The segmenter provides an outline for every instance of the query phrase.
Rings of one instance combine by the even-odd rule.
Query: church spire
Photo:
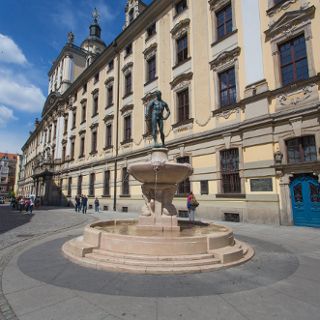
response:
[[[93,12],[92,13],[93,21],[89,28],[90,30],[90,37],[95,37],[100,39],[101,37],[101,29],[98,22],[99,14],[97,8],[94,8]]]

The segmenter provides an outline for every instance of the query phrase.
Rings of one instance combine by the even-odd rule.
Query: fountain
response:
[[[232,230],[227,227],[209,223],[181,221],[177,220],[177,210],[172,202],[179,182],[183,181],[192,174],[192,166],[186,163],[168,162],[168,149],[164,147],[164,136],[162,130],[162,124],[158,122],[163,145],[157,145],[156,138],[157,119],[152,118],[153,124],[154,149],[153,147],[150,161],[136,163],[129,166],[128,171],[135,179],[142,183],[142,195],[145,202],[138,220],[120,220],[95,222],[85,227],[83,236],[78,237],[65,243],[62,248],[63,252],[66,257],[79,264],[97,269],[138,273],[150,273],[154,274],[199,272],[216,270],[221,268],[233,266],[246,262],[253,256],[254,252],[252,248],[246,244],[235,239]],[[164,109],[171,113],[164,104],[160,109],[161,117]],[[162,102],[161,95],[158,94],[156,102]]]

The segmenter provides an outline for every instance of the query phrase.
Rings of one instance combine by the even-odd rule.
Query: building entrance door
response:
[[[296,178],[290,183],[290,187],[294,224],[298,226],[303,226],[320,227],[320,185],[317,179],[311,176],[304,175]]]

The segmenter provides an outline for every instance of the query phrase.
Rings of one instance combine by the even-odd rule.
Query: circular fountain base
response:
[[[160,274],[173,273],[185,273],[211,271],[244,263],[254,255],[253,249],[246,244],[235,240],[231,229],[226,227],[213,224],[179,222],[180,231],[161,230],[140,228],[135,220],[122,220],[120,221],[102,221],[94,223],[85,227],[83,236],[70,240],[63,245],[62,250],[66,257],[79,264],[97,269],[121,272]]]

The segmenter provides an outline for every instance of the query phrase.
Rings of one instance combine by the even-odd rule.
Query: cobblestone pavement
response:
[[[113,219],[137,217],[136,213],[106,213],[83,215],[75,213],[69,209],[36,212],[32,219],[24,223],[18,218],[17,226],[0,235],[2,245],[0,270],[2,276],[0,302],[2,313],[0,319],[39,320],[107,319],[164,320],[184,319],[215,320],[265,320],[276,319],[299,320],[303,319],[320,320],[320,271],[320,230],[311,228],[279,227],[222,222],[234,229],[237,238],[246,241],[254,247],[256,253],[253,259],[247,263],[238,267],[209,273],[173,276],[131,275],[133,274],[107,272],[84,268],[74,264],[63,257],[61,253],[61,245],[68,239],[82,233],[83,225],[94,219]]]

